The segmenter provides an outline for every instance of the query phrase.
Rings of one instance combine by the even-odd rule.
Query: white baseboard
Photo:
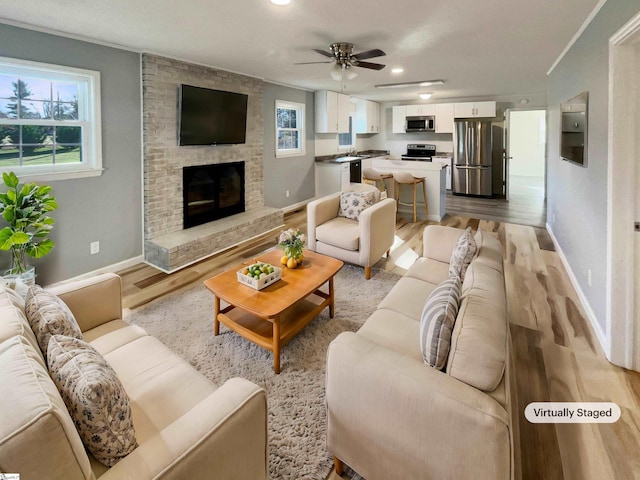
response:
[[[286,214],[290,212],[298,210],[305,206],[309,203],[319,197],[312,197],[312,198],[302,201],[292,205],[287,206],[282,208],[283,213]]]
[[[600,344],[608,360],[610,357],[610,352],[609,343],[607,336],[600,325],[594,312],[593,311],[587,298],[579,284],[576,277],[549,224],[546,224],[546,229],[550,236],[561,261],[578,296],[579,300],[596,335]]]
[[[110,265],[79,275],[78,276],[49,285],[46,287],[51,287],[92,277],[104,273],[114,273],[139,264],[144,263],[144,255],[138,256]]]

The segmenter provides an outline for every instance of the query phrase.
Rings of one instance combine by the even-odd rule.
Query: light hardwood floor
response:
[[[491,232],[502,240],[508,300],[508,312],[517,368],[518,402],[520,413],[531,401],[604,401],[617,403],[623,412],[621,418],[616,424],[531,424],[520,414],[522,479],[578,480],[627,479],[640,478],[640,374],[614,366],[607,361],[590,326],[548,233],[542,228],[468,217],[448,215],[439,223],[463,228],[469,226]],[[151,267],[142,265],[122,271],[125,308],[134,308],[170,292],[187,288],[231,266],[274,246],[277,232],[273,232],[171,275],[160,273]],[[396,235],[397,240],[388,259],[382,259],[375,267],[402,274],[422,252],[422,234],[427,222],[411,223],[408,219],[398,218]],[[303,210],[285,215],[286,226],[306,229],[306,216]],[[327,479],[338,480],[338,476],[332,471]]]

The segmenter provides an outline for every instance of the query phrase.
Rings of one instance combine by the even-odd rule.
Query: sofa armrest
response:
[[[464,230],[453,227],[438,225],[429,225],[424,229],[423,240],[423,256],[432,259],[449,264],[453,249],[458,239]]]
[[[340,193],[337,194],[333,194],[310,202],[307,206],[307,237],[309,249],[315,251],[316,247],[316,242],[315,229],[320,225],[334,218],[338,215],[340,204]]]
[[[326,395],[328,424],[327,433],[327,445],[330,452],[366,478],[408,478],[507,479],[512,477],[512,450],[510,442],[509,414],[490,396],[418,361],[374,343],[353,332],[341,333],[329,346],[327,361]]]
[[[100,480],[142,480],[151,479],[176,480],[181,479],[202,480],[214,478],[243,480],[247,479],[264,480],[268,479],[267,432],[267,407],[265,390],[247,380],[233,377],[184,415],[153,437],[142,442],[136,449],[101,476]]]
[[[121,278],[113,273],[104,273],[86,279],[59,284],[46,289],[61,298],[71,310],[79,325],[82,332],[86,331],[110,321],[122,318],[122,295]]]
[[[380,201],[362,211],[359,216],[360,238],[360,263],[366,266],[370,266],[382,257],[385,252],[390,249],[394,242],[397,204],[393,199],[388,198]]]

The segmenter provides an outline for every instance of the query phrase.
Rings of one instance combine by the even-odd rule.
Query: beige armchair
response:
[[[381,200],[361,212],[358,221],[338,216],[340,205],[340,192],[311,202],[307,206],[308,247],[312,250],[365,268],[365,279],[369,279],[371,275],[371,268],[384,254],[388,253],[394,241],[396,214],[396,203],[393,199],[387,198]],[[371,186],[365,186],[373,189],[378,190]]]

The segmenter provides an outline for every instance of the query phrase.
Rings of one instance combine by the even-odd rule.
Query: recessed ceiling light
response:
[[[292,2],[290,1],[292,0],[270,0],[271,2],[272,3],[276,5],[287,5]]]
[[[430,99],[432,97],[432,93],[421,93],[419,95],[421,99],[426,100]]]
[[[439,85],[444,84],[444,80],[436,79],[438,80],[421,81],[417,82],[399,83],[387,84],[375,85],[376,88],[400,88],[421,86],[421,87],[433,85]]]
[[[394,68],[390,71],[395,74],[396,74],[404,72],[404,69],[400,67],[396,68]]]

